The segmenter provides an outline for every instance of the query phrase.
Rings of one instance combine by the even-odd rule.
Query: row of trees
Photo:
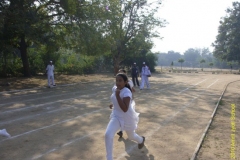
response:
[[[191,48],[187,50],[186,50],[183,55],[178,52],[170,51],[167,52],[169,53],[158,53],[158,65],[163,66],[182,66],[190,68],[199,68],[208,67],[213,68],[211,67],[222,68],[229,68],[234,67],[232,68],[237,68],[240,66],[234,61],[232,61],[228,62],[221,59],[218,59],[214,57],[213,53],[210,52],[208,48],[201,48],[203,49],[197,48]]]
[[[134,62],[140,62],[145,61],[152,65],[152,70],[156,64],[157,57],[150,51],[153,45],[152,37],[160,37],[159,33],[155,32],[155,27],[164,27],[165,21],[156,16],[157,10],[162,1],[155,1],[151,3],[147,0],[113,0],[109,1],[103,0],[2,0],[0,3],[0,63],[1,67],[0,74],[5,77],[8,74],[23,73],[24,76],[29,76],[35,73],[43,71],[49,60],[53,60],[59,72],[76,73],[91,72],[103,68],[112,68],[116,74],[120,66],[129,66]]]

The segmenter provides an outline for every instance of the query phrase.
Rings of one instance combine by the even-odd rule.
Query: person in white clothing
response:
[[[54,80],[54,64],[53,66],[52,62],[51,60],[47,66],[46,70],[48,78],[48,86],[50,89],[51,85],[56,86]]]
[[[147,88],[150,89],[150,86],[148,78],[149,77],[151,76],[151,73],[149,68],[145,63],[144,61],[143,64],[141,74],[141,82],[140,89],[141,91],[144,87],[145,83],[146,83]]]
[[[0,135],[10,138],[12,136],[5,130],[7,129],[3,129],[1,130],[0,131]]]
[[[113,160],[113,139],[116,132],[120,129],[126,131],[128,138],[128,139],[136,141],[138,144],[138,148],[140,149],[144,146],[145,138],[146,137],[142,137],[135,133],[139,119],[139,113],[136,113],[133,107],[134,103],[132,103],[132,94],[131,89],[128,83],[128,79],[126,75],[121,73],[118,73],[116,77],[116,86],[114,86],[112,90],[113,92],[111,96],[111,100],[112,102],[113,103],[108,106],[112,109],[111,117],[110,115],[110,121],[108,124],[105,134],[105,138],[106,156],[107,160]]]
[[[133,86],[134,86],[133,81],[129,80],[128,79],[128,83],[130,87],[132,92],[135,92],[135,90]],[[117,72],[120,73],[127,74],[126,70],[122,69],[121,69]],[[123,135],[123,134],[122,130],[121,130],[116,134],[118,134],[121,139]]]

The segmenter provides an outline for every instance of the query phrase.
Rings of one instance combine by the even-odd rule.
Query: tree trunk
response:
[[[2,69],[0,75],[3,77],[7,77],[7,73],[6,68],[7,70],[7,64],[6,55],[7,54],[3,53],[2,62]]]
[[[118,51],[116,55],[115,55],[113,59],[114,67],[114,77],[118,72],[119,70],[120,58],[121,60],[120,55],[120,51]]]
[[[25,77],[29,77],[30,76],[30,72],[28,59],[27,50],[27,45],[25,40],[25,36],[21,36],[21,39],[19,49],[21,53],[21,57],[23,66],[23,73]]]

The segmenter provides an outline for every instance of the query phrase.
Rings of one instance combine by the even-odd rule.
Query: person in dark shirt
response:
[[[137,66],[136,67],[136,63],[134,63],[132,67],[131,74],[132,76],[132,80],[135,87],[137,83],[138,87],[139,85],[140,87],[138,79],[139,74],[139,70]]]

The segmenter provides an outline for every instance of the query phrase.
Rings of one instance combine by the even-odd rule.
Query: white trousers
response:
[[[48,74],[48,86],[55,85],[54,78],[54,74]]]
[[[141,78],[141,82],[140,89],[143,89],[146,82],[147,89],[148,88],[150,88],[150,86],[148,78],[146,75],[142,75]]]
[[[120,128],[120,123],[117,118],[111,118],[110,122],[108,124],[105,135],[105,142],[106,152],[106,156],[107,160],[113,160],[113,139],[116,133],[121,127]],[[134,130],[132,131],[126,131],[128,138],[129,139],[135,141],[140,144],[141,143],[143,142],[143,137],[141,137],[137,134],[136,134]]]

